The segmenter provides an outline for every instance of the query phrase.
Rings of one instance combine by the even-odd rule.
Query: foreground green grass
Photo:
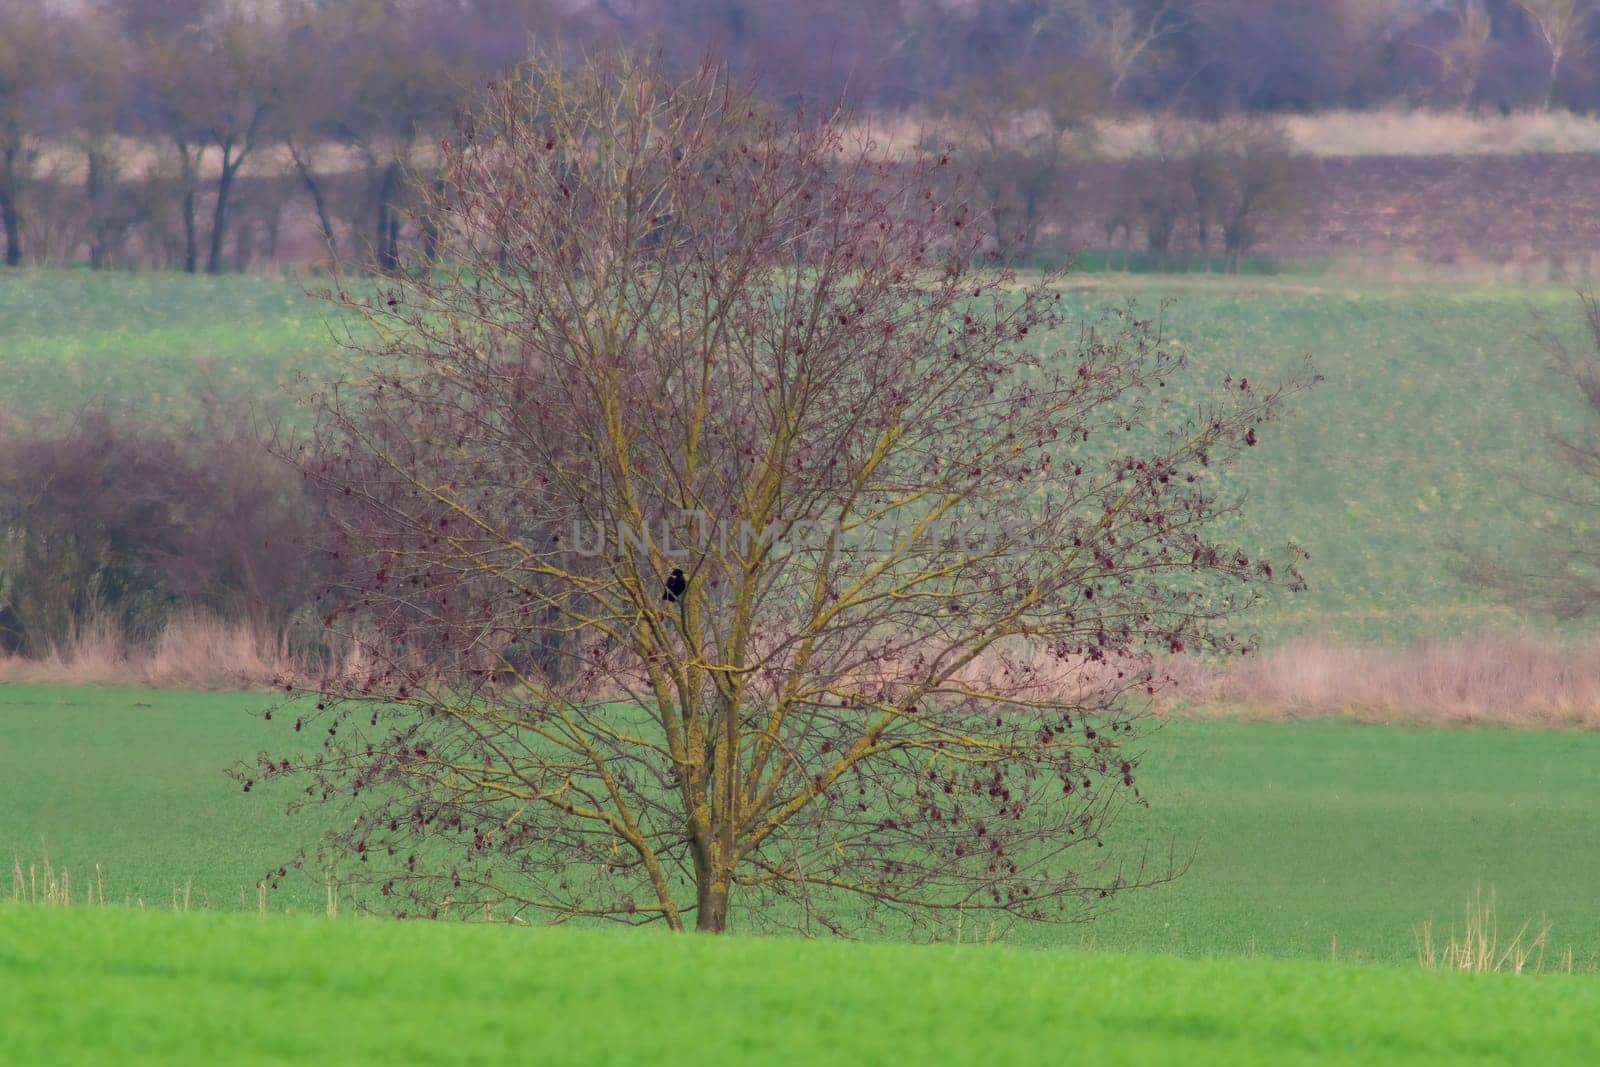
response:
[[[222,775],[223,767],[253,754],[269,740],[257,710],[271,699],[258,694],[94,689],[54,689],[0,685],[0,835],[1,897],[9,896],[13,864],[41,869],[46,858],[84,889],[94,880],[97,863],[103,874],[108,902],[125,902],[168,908],[188,897],[191,907],[232,910],[257,907],[256,883],[271,864],[287,859],[310,826],[286,819],[281,802],[259,802]],[[303,886],[276,905],[305,909],[318,899],[312,886]]]
[[[177,915],[109,909],[0,908],[0,989],[6,993],[0,1060],[7,1063],[824,1063],[1591,1063],[1600,1050],[1600,979],[1447,974],[1302,962],[1186,961],[1157,957],[946,946],[845,945],[777,939],[723,938],[245,916]]]
[[[1414,959],[1416,926],[1427,919],[1446,932],[1475,893],[1494,891],[1504,935],[1526,922],[1551,924],[1549,965],[1569,946],[1578,972],[1600,970],[1599,852],[1594,831],[1600,820],[1600,733],[1425,729],[1329,723],[1173,722],[1145,740],[1150,753],[1140,778],[1153,808],[1129,812],[1111,841],[1125,856],[1144,843],[1195,850],[1192,868],[1175,883],[1120,898],[1113,910],[1086,927],[1017,929],[1003,935],[1009,943],[1204,956],[1263,956],[1407,963]],[[101,864],[108,899],[168,908],[188,890],[191,908],[254,910],[257,878],[315,836],[323,812],[287,819],[284,792],[243,793],[220,770],[235,759],[294,738],[291,713],[266,724],[258,713],[271,696],[0,686],[0,865],[37,863],[45,853],[82,888]],[[272,910],[323,911],[326,888],[310,877],[290,880],[269,902]],[[985,941],[989,928],[970,924],[946,937]]]
[[[1285,599],[1248,623],[1270,639],[1310,632],[1359,639],[1405,640],[1520,622],[1465,588],[1442,544],[1448,534],[1512,551],[1546,515],[1543,505],[1514,490],[1514,475],[1545,461],[1544,431],[1577,411],[1549,378],[1547,356],[1530,338],[1538,313],[1576,342],[1580,333],[1575,297],[1565,289],[1346,285],[1336,280],[1084,277],[1068,293],[1070,312],[1086,320],[1131,297],[1162,322],[1168,342],[1184,351],[1201,375],[1243,374],[1260,383],[1291,373],[1308,354],[1328,380],[1299,404],[1291,420],[1264,433],[1237,483],[1252,499],[1238,535],[1246,542],[1272,548],[1292,539],[1311,550],[1311,593]],[[0,283],[0,394],[7,409],[67,413],[91,402],[167,420],[194,410],[195,387],[249,397],[259,408],[281,408],[285,385],[299,372],[315,380],[343,364],[330,339],[326,303],[304,295],[308,284],[286,279],[76,272],[10,273]]]

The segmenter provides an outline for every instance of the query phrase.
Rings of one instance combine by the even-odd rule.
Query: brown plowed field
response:
[[[1390,259],[1406,258],[1435,263],[1549,263],[1579,272],[1600,261],[1600,154],[1490,156],[1330,157],[1309,161],[1304,185],[1290,214],[1266,223],[1255,254],[1293,260],[1339,257]],[[1113,217],[1136,162],[1088,165],[1075,176],[1070,241],[1078,248],[1104,248],[1106,219]],[[1133,250],[1143,249],[1143,235],[1134,233]]]

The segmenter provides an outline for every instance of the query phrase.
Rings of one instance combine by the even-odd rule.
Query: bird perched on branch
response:
[[[665,583],[665,589],[662,599],[667,602],[676,602],[686,589],[687,582],[682,570],[678,568],[674,568]]]

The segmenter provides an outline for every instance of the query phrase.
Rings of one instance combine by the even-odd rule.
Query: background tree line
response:
[[[408,170],[426,178],[434,144],[467,98],[539,43],[576,56],[612,46],[651,47],[666,69],[687,70],[709,54],[783,101],[847,99],[869,114],[914,116],[975,130],[988,158],[997,219],[1031,236],[1054,208],[1060,170],[1087,150],[1085,133],[1096,119],[1124,111],[1205,117],[1401,104],[1506,109],[1560,106],[1586,111],[1600,102],[1594,50],[1599,31],[1592,0],[1334,0],[1314,5],[1263,0],[825,0],[801,8],[774,0],[398,0],[95,0],[47,5],[37,0],[0,0],[0,218],[6,264],[80,262],[221,272],[263,260],[337,257],[392,268],[402,240],[430,243],[428,225],[405,222]],[[1202,249],[1214,228],[1232,258],[1223,220],[1170,204],[1154,212],[1192,220]],[[1165,256],[1159,218],[1149,248]],[[996,116],[1034,116],[1019,127]]]

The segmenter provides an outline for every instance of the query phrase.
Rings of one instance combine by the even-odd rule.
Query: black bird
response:
[[[686,589],[687,583],[683,571],[679,568],[674,568],[670,576],[666,579],[665,588],[662,599],[667,602],[676,602]]]

